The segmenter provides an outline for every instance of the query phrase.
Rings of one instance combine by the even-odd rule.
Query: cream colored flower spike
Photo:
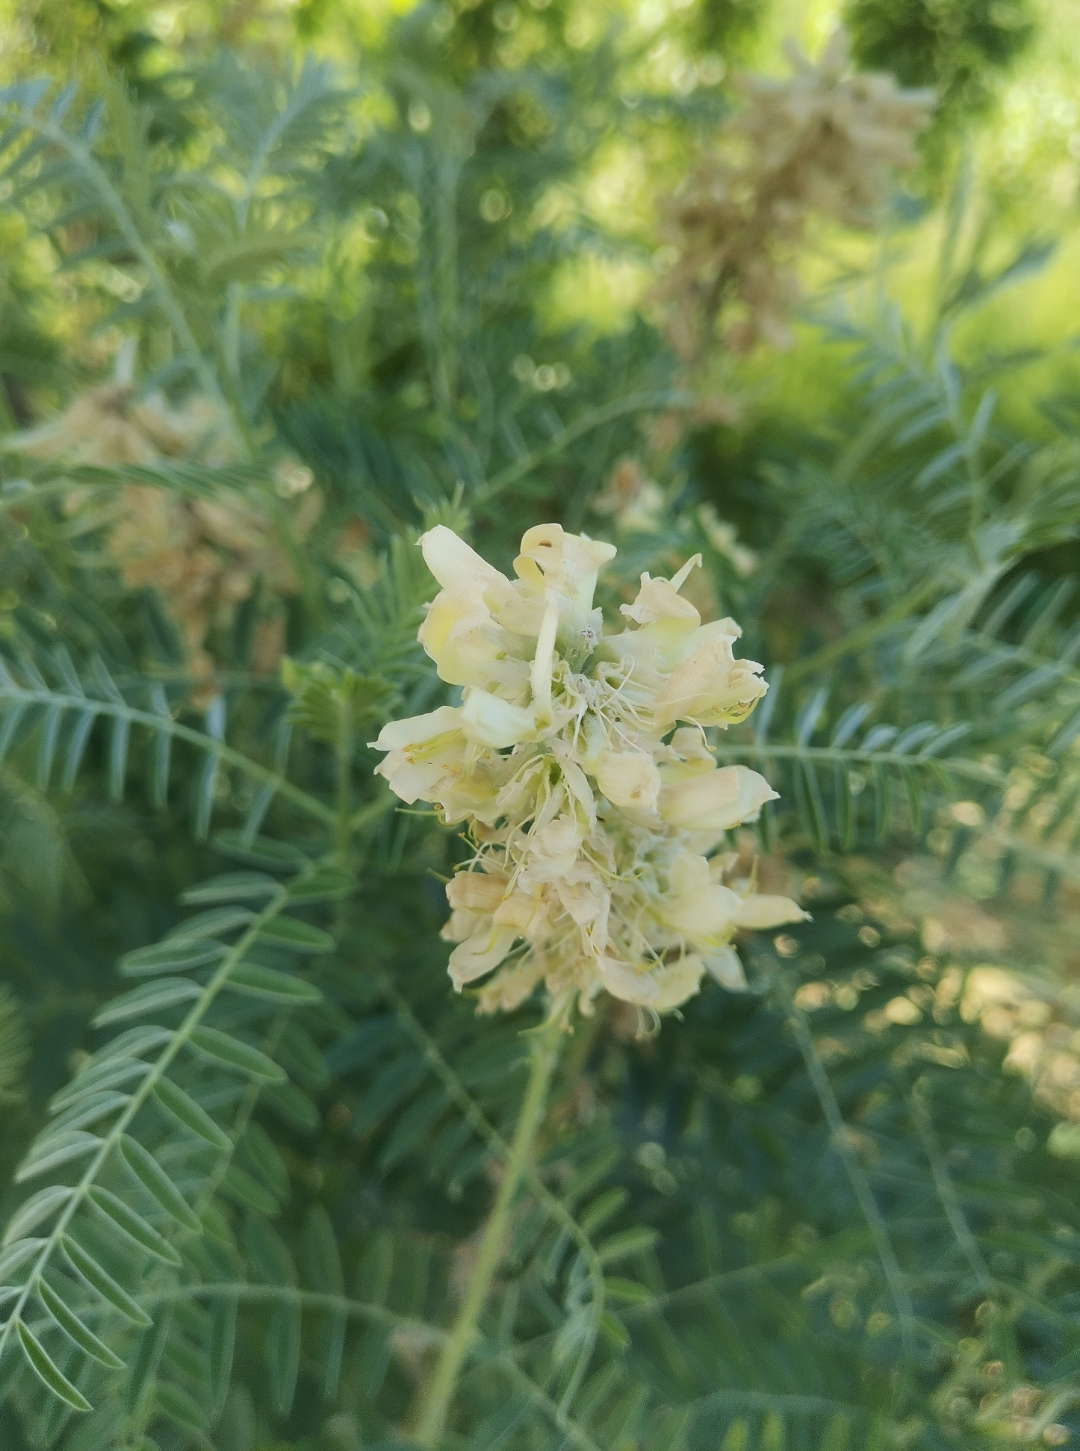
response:
[[[386,725],[373,746],[388,753],[377,769],[403,801],[432,801],[448,823],[465,821],[476,849],[472,861],[446,888],[452,913],[442,935],[455,944],[448,967],[455,988],[487,978],[478,995],[481,1011],[516,1008],[542,980],[553,994],[574,986],[585,1013],[601,991],[660,1013],[675,1008],[697,992],[706,972],[733,992],[746,984],[732,940],[735,931],[794,922],[807,916],[792,900],[737,890],[723,880],[722,859],[708,856],[729,829],[753,818],[775,793],[761,775],[740,765],[718,769],[701,728],[742,720],[767,690],[759,665],[733,655],[740,628],[730,619],[706,624],[679,592],[697,557],[671,580],[642,577],[638,598],[621,611],[633,628],[607,634],[593,598],[598,573],[615,548],[548,524],[527,531],[510,580],[442,525],[422,537],[423,556],[441,585],[418,635],[444,681],[462,686],[462,704]]]

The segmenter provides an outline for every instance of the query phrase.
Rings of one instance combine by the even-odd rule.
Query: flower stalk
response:
[[[563,1036],[568,1028],[574,993],[568,990],[553,1003],[547,1017],[533,1037],[529,1076],[504,1171],[455,1323],[438,1356],[431,1378],[423,1388],[417,1410],[415,1440],[420,1447],[436,1448],[440,1443],[464,1362],[471,1348],[479,1319],[504,1250],[513,1204],[522,1178],[528,1170],[539,1131],[545,1116],[549,1086],[558,1061]]]

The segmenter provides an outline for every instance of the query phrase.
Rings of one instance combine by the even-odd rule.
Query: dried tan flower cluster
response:
[[[759,666],[732,653],[740,631],[729,618],[706,624],[680,590],[697,557],[670,580],[643,575],[637,599],[622,608],[627,627],[608,634],[593,598],[598,572],[615,548],[548,524],[526,531],[511,582],[444,526],[421,539],[425,560],[443,588],[429,609],[419,637],[444,681],[463,687],[462,703],[387,725],[373,745],[389,754],[377,769],[403,801],[433,801],[447,822],[466,821],[474,846],[473,860],[446,887],[453,913],[443,935],[457,944],[449,962],[456,988],[495,973],[479,995],[480,1010],[513,1009],[543,980],[553,994],[574,986],[587,1013],[600,991],[657,1013],[676,1007],[697,991],[706,971],[732,990],[745,984],[732,939],[737,930],[777,926],[806,916],[790,898],[758,894],[740,872],[738,853],[713,854],[728,830],[754,817],[774,793],[765,778],[741,765],[717,769],[704,730],[744,719],[767,689]]]
[[[224,494],[218,499],[189,498],[152,484],[120,484],[102,511],[100,492],[75,487],[65,500],[68,512],[105,527],[106,550],[128,588],[153,587],[160,592],[185,644],[189,666],[202,695],[209,689],[215,665],[206,647],[212,627],[229,625],[238,603],[249,598],[258,580],[272,597],[294,594],[299,587],[289,557],[275,536],[269,517],[252,502]],[[113,384],[91,390],[76,399],[56,421],[7,441],[24,454],[102,466],[134,464],[195,457],[209,466],[229,463],[232,451],[217,435],[215,410],[208,400],[195,396],[180,409],[171,409],[157,396],[138,400],[131,385]],[[308,470],[294,463],[279,469],[279,494],[304,496],[290,521],[293,534],[301,540],[319,513],[320,501]],[[275,671],[283,649],[283,618],[264,618],[255,637],[254,664],[260,674]]]
[[[738,83],[747,101],[722,132],[722,146],[700,161],[668,205],[666,233],[679,256],[655,294],[667,304],[666,331],[672,347],[685,362],[697,362],[713,340],[719,319],[727,348],[742,353],[760,342],[783,347],[790,342],[788,319],[798,293],[792,263],[812,215],[858,227],[867,225],[872,207],[881,200],[890,171],[915,161],[914,139],[929,121],[933,93],[900,89],[889,75],[847,74],[847,41],[842,31],[836,31],[816,65],[792,44],[786,48],[795,73],[785,81],[745,76]]]

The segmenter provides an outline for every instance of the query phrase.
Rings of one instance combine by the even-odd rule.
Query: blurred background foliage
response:
[[[521,1020],[481,1021],[446,989],[441,882],[461,854],[453,836],[377,793],[364,743],[388,719],[443,699],[413,640],[431,584],[410,541],[425,522],[449,521],[503,568],[524,526],[547,518],[618,542],[609,611],[646,570],[668,574],[699,549],[698,608],[737,616],[772,685],[766,706],[716,747],[767,772],[783,800],[732,847],[811,909],[814,921],[748,948],[753,992],[740,998],[712,986],[657,1033],[618,1009],[578,1029],[545,1132],[539,1169],[446,1442],[447,1447],[768,1451],[1061,1446],[1080,1436],[1076,1177],[1080,1151],[1080,1003],[1075,976],[1080,866],[1077,357],[1080,37],[1069,0],[806,3],[791,0],[297,5],[3,0],[0,304],[2,734],[0,1086],[7,1211],[25,1199],[12,1174],[74,1072],[102,1066],[92,1020],[125,985],[114,964],[177,927],[179,894],[223,868],[282,872],[332,851],[345,876],[308,915],[339,944],[309,974],[324,1000],[269,1023],[234,1013],[212,1021],[277,1057],[291,1086],[240,1104],[209,1070],[181,1083],[231,1134],[222,1166],[188,1158],[160,1113],[144,1134],[203,1216],[206,1236],[172,1234],[183,1265],[168,1282],[86,1239],[154,1323],[138,1332],[63,1271],[55,1286],[132,1369],[107,1372],[48,1320],[28,1322],[93,1411],[76,1414],[12,1344],[0,1355],[0,1445],[88,1451],[346,1451],[408,1442],[408,1402],[459,1293],[520,1097]],[[788,76],[787,37],[816,59],[838,23],[849,31],[851,64],[936,93],[913,166],[894,172],[879,129],[838,131],[868,183],[865,216],[831,198],[816,140],[783,184],[748,130],[742,72]],[[731,272],[680,294],[686,174],[716,164],[759,251],[726,250]],[[706,341],[691,359],[673,338],[671,309],[708,295]],[[266,962],[293,973],[287,936]],[[155,1234],[170,1221],[134,1193]],[[775,186],[788,211],[753,210]],[[806,94],[831,93],[825,66]]]

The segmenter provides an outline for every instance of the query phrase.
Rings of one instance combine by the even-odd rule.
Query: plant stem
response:
[[[442,1346],[433,1373],[421,1396],[414,1439],[421,1447],[436,1448],[440,1442],[461,1371],[504,1248],[513,1202],[522,1177],[526,1173],[545,1112],[549,1085],[557,1060],[572,997],[567,993],[554,1003],[548,1017],[534,1038],[528,1083],[495,1202],[481,1241],[479,1252],[457,1317],[450,1334]]]

